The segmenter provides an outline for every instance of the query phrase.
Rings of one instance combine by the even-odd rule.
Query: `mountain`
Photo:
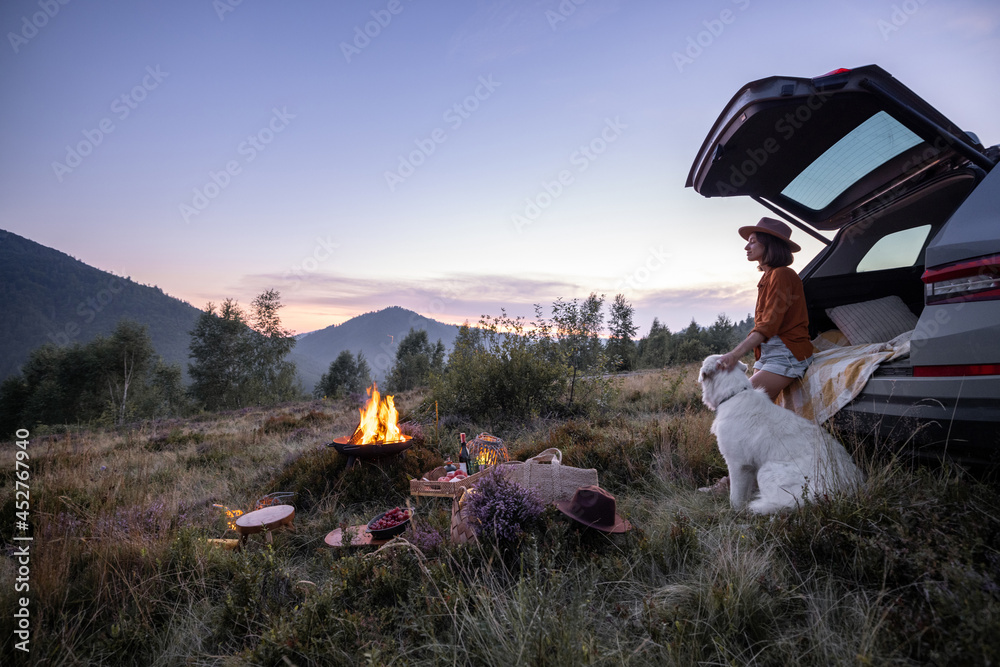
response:
[[[159,287],[145,285],[92,267],[66,254],[0,229],[0,336],[0,380],[17,373],[31,351],[49,341],[60,346],[88,342],[99,335],[110,335],[121,318],[127,317],[147,326],[154,347],[166,363],[179,363],[186,375],[190,337],[189,333],[201,311],[188,303],[165,294]]]
[[[159,287],[143,285],[90,266],[66,254],[4,230],[0,231],[0,381],[18,372],[32,350],[47,342],[62,346],[88,342],[99,335],[110,335],[121,318],[127,317],[147,326],[155,349],[167,363],[180,365],[186,377],[190,334],[202,310],[166,294]],[[288,358],[296,365],[303,389],[309,393],[342,350],[364,353],[376,379],[383,379],[394,361],[398,344],[411,328],[426,331],[433,345],[439,338],[450,352],[459,327],[444,324],[399,307],[389,307],[379,311],[363,314],[341,324],[298,336],[297,344]]]
[[[394,361],[398,345],[411,329],[426,331],[432,345],[440,339],[449,353],[459,330],[458,326],[445,324],[400,307],[394,306],[374,312],[366,313],[336,325],[312,332],[298,339],[294,352],[296,356],[320,368],[320,374],[313,380],[303,364],[299,364],[299,374],[307,391],[312,389],[333,360],[344,350],[363,353],[376,380],[383,380]]]

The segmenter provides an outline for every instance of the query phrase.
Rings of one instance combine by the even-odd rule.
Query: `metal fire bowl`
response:
[[[333,447],[340,453],[350,458],[365,459],[376,459],[394,455],[404,451],[412,445],[412,437],[403,435],[404,440],[392,443],[356,445],[350,443],[350,436],[338,438],[327,445]]]

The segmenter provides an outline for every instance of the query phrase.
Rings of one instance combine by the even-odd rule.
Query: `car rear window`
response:
[[[882,270],[914,266],[920,258],[920,253],[926,241],[932,225],[923,225],[917,227],[896,232],[883,237],[873,245],[858,264],[856,271],[861,272]]]
[[[828,149],[801,172],[782,190],[781,195],[813,210],[821,210],[854,183],[884,163],[922,141],[919,137],[884,111],[880,111],[863,122]]]

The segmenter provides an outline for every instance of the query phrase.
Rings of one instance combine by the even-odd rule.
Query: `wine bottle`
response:
[[[460,441],[459,464],[460,469],[468,474],[472,474],[472,471],[470,467],[470,457],[466,442],[466,433],[460,433]]]

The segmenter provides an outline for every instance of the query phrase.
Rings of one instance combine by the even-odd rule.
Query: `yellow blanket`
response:
[[[825,422],[858,395],[879,365],[885,361],[909,355],[911,330],[885,343],[850,346],[839,330],[822,334],[813,340],[814,350],[813,360],[804,376],[787,387],[777,398],[775,402],[784,407],[793,409],[799,415],[819,423]]]

